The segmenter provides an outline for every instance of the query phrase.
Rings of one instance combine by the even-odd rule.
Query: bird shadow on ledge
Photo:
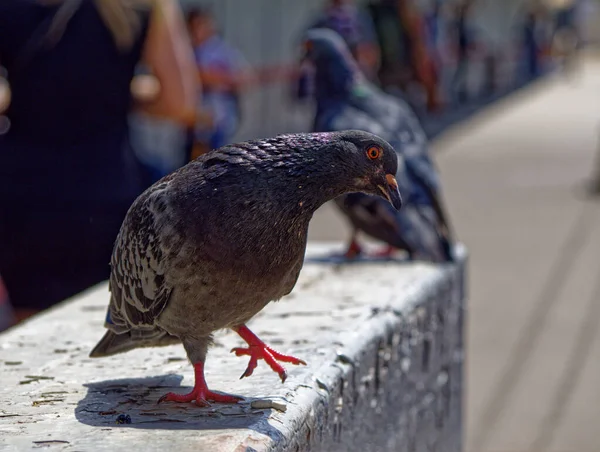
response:
[[[153,377],[110,380],[85,384],[87,395],[77,403],[74,414],[77,420],[84,424],[98,427],[177,430],[205,430],[250,429],[270,437],[276,441],[284,435],[267,422],[272,409],[256,409],[250,407],[254,398],[246,398],[237,404],[213,404],[209,407],[199,407],[192,403],[179,403],[167,402],[156,404],[160,397],[168,392],[185,393],[192,389],[180,386],[183,376],[168,374]]]

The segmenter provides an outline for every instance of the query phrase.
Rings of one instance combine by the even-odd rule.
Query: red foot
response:
[[[168,401],[179,402],[181,403],[195,401],[197,405],[203,407],[210,406],[209,401],[220,403],[237,403],[242,398],[226,394],[216,393],[208,389],[204,376],[204,363],[201,362],[194,365],[195,375],[195,385],[193,390],[187,394],[178,394],[170,392],[161,397],[157,403]]]
[[[362,249],[361,248],[355,240],[352,240],[347,251],[344,253],[344,257],[348,259],[351,259],[356,257],[362,253]]]
[[[252,375],[253,371],[257,366],[258,359],[264,359],[274,372],[278,373],[283,384],[288,376],[286,370],[277,361],[287,362],[296,365],[307,365],[305,361],[292,356],[282,354],[274,350],[262,341],[244,325],[233,329],[250,345],[246,348],[235,347],[230,351],[235,352],[236,356],[241,356],[245,355],[250,356],[250,360],[246,370],[239,379]]]
[[[396,248],[392,247],[393,246],[388,246],[388,247],[382,250],[376,252],[372,254],[375,257],[389,258],[390,257],[397,251]]]

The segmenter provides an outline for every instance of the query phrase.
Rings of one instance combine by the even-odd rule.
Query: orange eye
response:
[[[372,146],[367,149],[367,155],[370,159],[374,160],[380,158],[382,154],[382,150],[380,147],[376,146]]]

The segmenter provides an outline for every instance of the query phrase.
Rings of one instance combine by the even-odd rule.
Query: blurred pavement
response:
[[[584,187],[595,170],[600,120],[600,58],[587,57],[573,77],[558,73],[541,80],[500,101],[438,137],[433,143],[455,229],[470,251],[470,286],[467,339],[467,352],[466,452],[594,452],[600,449],[600,198],[589,198]],[[347,239],[349,230],[332,206],[326,204],[315,216],[309,234],[311,240]]]

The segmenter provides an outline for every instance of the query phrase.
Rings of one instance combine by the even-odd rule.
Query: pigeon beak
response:
[[[393,205],[396,210],[400,210],[403,204],[401,196],[398,189],[398,185],[396,180],[394,176],[388,173],[386,176],[387,185],[387,189],[380,185],[378,187],[384,197]]]

